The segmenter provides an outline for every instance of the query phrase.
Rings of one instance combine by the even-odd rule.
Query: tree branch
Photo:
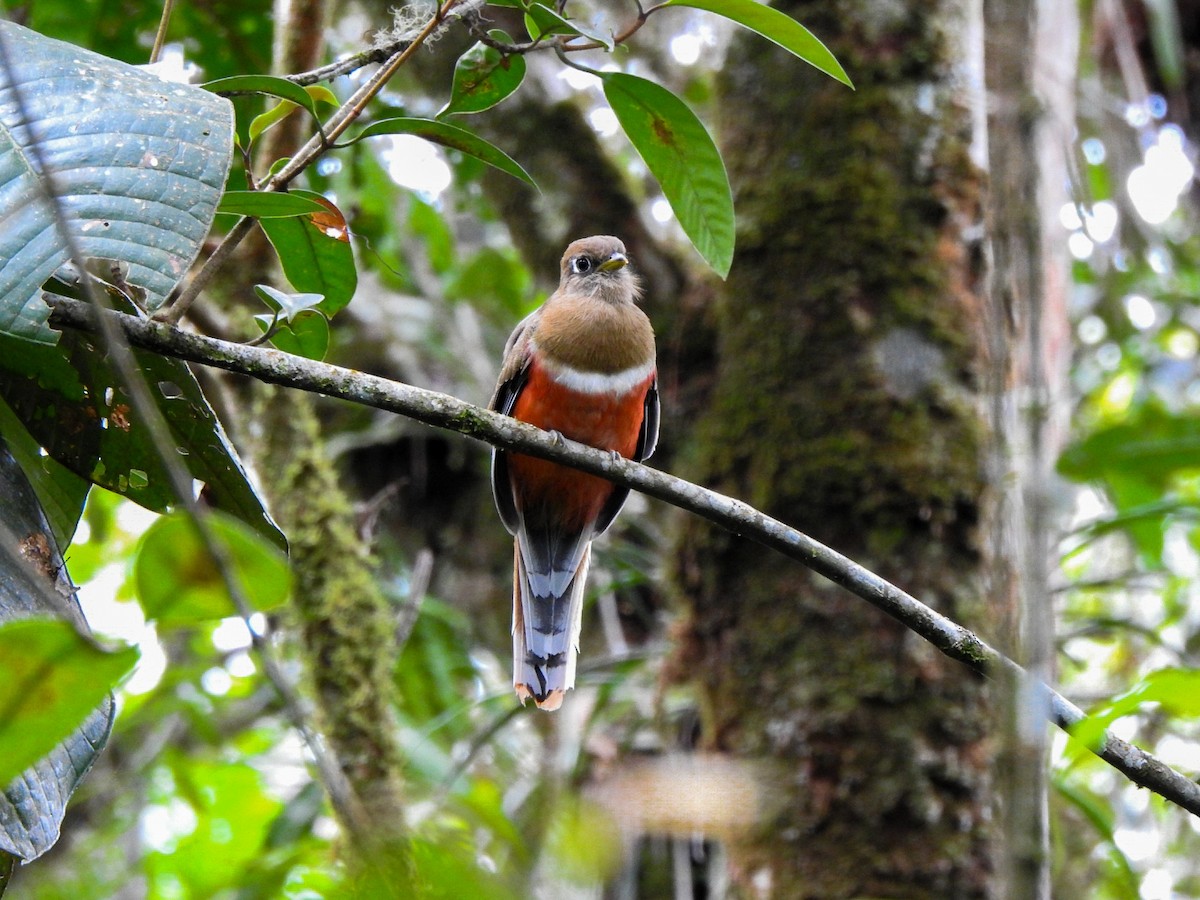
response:
[[[132,345],[161,354],[254,377],[265,382],[317,393],[398,414],[505,449],[567,465],[637,490],[706,519],[734,533],[771,548],[817,572],[896,619],[951,658],[990,678],[1008,674],[1017,680],[1030,707],[1067,732],[1086,718],[1080,709],[970,631],[845,556],[743,502],[632,461],[555,436],[527,424],[440,393],[270,349],[244,346],[181,331],[168,325],[115,312],[106,312]],[[1200,817],[1200,786],[1152,755],[1105,732],[1101,745],[1092,751],[1133,781]],[[45,295],[52,310],[50,325],[94,331],[100,326],[98,312],[86,303]]]

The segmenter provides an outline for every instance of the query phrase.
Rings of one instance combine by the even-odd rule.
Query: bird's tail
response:
[[[549,711],[559,709],[566,691],[574,686],[584,593],[590,558],[590,544],[585,547],[575,572],[561,594],[542,596],[535,594],[519,542],[515,542],[513,634],[514,688],[522,703],[532,697],[537,707]]]

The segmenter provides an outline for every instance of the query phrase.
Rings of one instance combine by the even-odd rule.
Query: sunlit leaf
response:
[[[1200,717],[1200,670],[1171,668],[1152,672],[1136,686],[1093,711],[1085,720],[1071,730],[1072,737],[1089,747],[1097,745],[1104,731],[1115,721],[1125,716],[1137,713],[1150,703],[1156,704],[1167,714],[1173,717],[1193,720]]]
[[[388,134],[411,134],[478,159],[532,186],[536,186],[533,180],[523,168],[500,149],[469,131],[447,123],[429,119],[399,117],[379,120],[369,125],[353,139],[351,143],[370,137]]]
[[[490,900],[512,900],[525,895],[516,893],[497,876],[485,870],[469,852],[463,842],[453,841],[435,842],[414,837],[411,842],[413,859],[421,882],[434,888],[427,896],[441,900],[464,898],[486,898]],[[368,881],[363,896],[379,897],[395,895],[393,886],[372,884]]]
[[[621,834],[617,824],[606,810],[595,804],[573,798],[564,798],[558,806],[547,837],[547,850],[555,860],[557,868],[571,881],[582,884],[603,884],[618,870],[621,859]]]
[[[602,73],[604,92],[622,128],[660,185],[682,228],[705,261],[724,279],[732,263],[735,236],[732,194],[724,165],[716,146],[701,122],[682,101],[665,88],[645,79],[623,73]]]
[[[28,619],[0,624],[0,658],[3,662],[4,677],[0,679],[0,784],[6,784],[51,751],[108,697],[110,690],[135,664],[140,653],[132,646],[108,653],[80,635],[68,622],[58,620]]]
[[[141,539],[134,563],[134,576],[139,598],[148,619],[156,620],[162,625],[185,625],[237,615],[239,611],[230,596],[218,565],[203,544],[196,525],[189,517],[178,513],[158,519]],[[206,519],[242,594],[255,611],[274,609],[285,601],[290,590],[290,569],[283,553],[236,519],[214,512]]]
[[[1178,413],[1151,402],[1135,408],[1120,423],[1096,429],[1084,439],[1071,445],[1060,457],[1057,468],[1063,475],[1076,481],[1091,482],[1102,486],[1115,505],[1123,527],[1134,541],[1147,565],[1162,566],[1165,516],[1149,514],[1163,501],[1173,481],[1188,472],[1200,471],[1200,417],[1186,412]]]
[[[172,767],[172,775],[178,791],[177,797],[185,798],[195,818],[195,826],[172,842],[168,852],[157,850],[148,853],[143,864],[153,883],[187,884],[189,897],[272,900],[290,895],[279,885],[273,890],[256,880],[260,865],[273,862],[266,844],[267,836],[283,805],[266,786],[263,773],[242,761],[226,760],[210,762],[186,758]],[[301,894],[293,896],[324,896]]]
[[[802,25],[782,12],[755,0],[666,0],[663,6],[689,7],[720,15],[753,31],[792,53],[799,58],[846,85],[854,87],[841,65],[824,44]]]
[[[522,55],[505,56],[498,50],[479,41],[466,51],[456,63],[450,100],[437,115],[463,114],[481,112],[494,106],[517,90],[525,76],[527,63]],[[511,39],[504,31],[494,30],[488,35],[498,41],[511,44]]]
[[[275,106],[254,118],[248,128],[248,137],[251,142],[255,141],[263,133],[301,107],[290,100],[281,100]],[[339,105],[336,97],[325,85],[310,85],[303,88],[313,100],[330,104],[335,106]],[[314,116],[316,111],[310,110]]]
[[[289,101],[281,100],[267,111],[253,118],[248,126],[247,135],[250,142],[254,142],[264,133],[277,124],[285,119],[296,110],[302,108]]]

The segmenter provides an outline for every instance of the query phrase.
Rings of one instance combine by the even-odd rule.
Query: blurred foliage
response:
[[[1160,67],[1166,42],[1182,53],[1183,33],[1174,13],[1147,33],[1143,12],[1175,5],[1084,4],[1087,32],[1078,93],[1080,100],[1073,207],[1063,210],[1062,223],[1074,260],[1072,383],[1079,399],[1073,440],[1060,459],[1060,473],[1080,486],[1070,497],[1070,529],[1062,544],[1060,615],[1061,676],[1069,694],[1094,717],[1077,735],[1086,742],[1102,724],[1188,773],[1196,773],[1200,750],[1200,711],[1196,704],[1195,678],[1200,648],[1200,388],[1197,351],[1200,346],[1200,248],[1194,175],[1198,119],[1170,86],[1173,74]],[[1056,757],[1056,879],[1066,897],[1086,886],[1086,896],[1119,898],[1200,897],[1200,830],[1195,819],[1133,787],[1060,739],[1064,751]]]

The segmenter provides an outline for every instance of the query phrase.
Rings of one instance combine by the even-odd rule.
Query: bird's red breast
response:
[[[654,369],[649,367],[641,381],[619,394],[609,392],[587,393],[561,383],[535,354],[531,362],[525,386],[516,399],[511,414],[515,418],[549,431],[557,431],[565,437],[597,448],[616,452],[627,459],[634,457],[642,427],[646,394],[654,380]],[[559,516],[565,529],[581,529],[596,518],[615,487],[609,481],[544,460],[513,454],[508,463],[517,506],[528,512],[539,509]]]

